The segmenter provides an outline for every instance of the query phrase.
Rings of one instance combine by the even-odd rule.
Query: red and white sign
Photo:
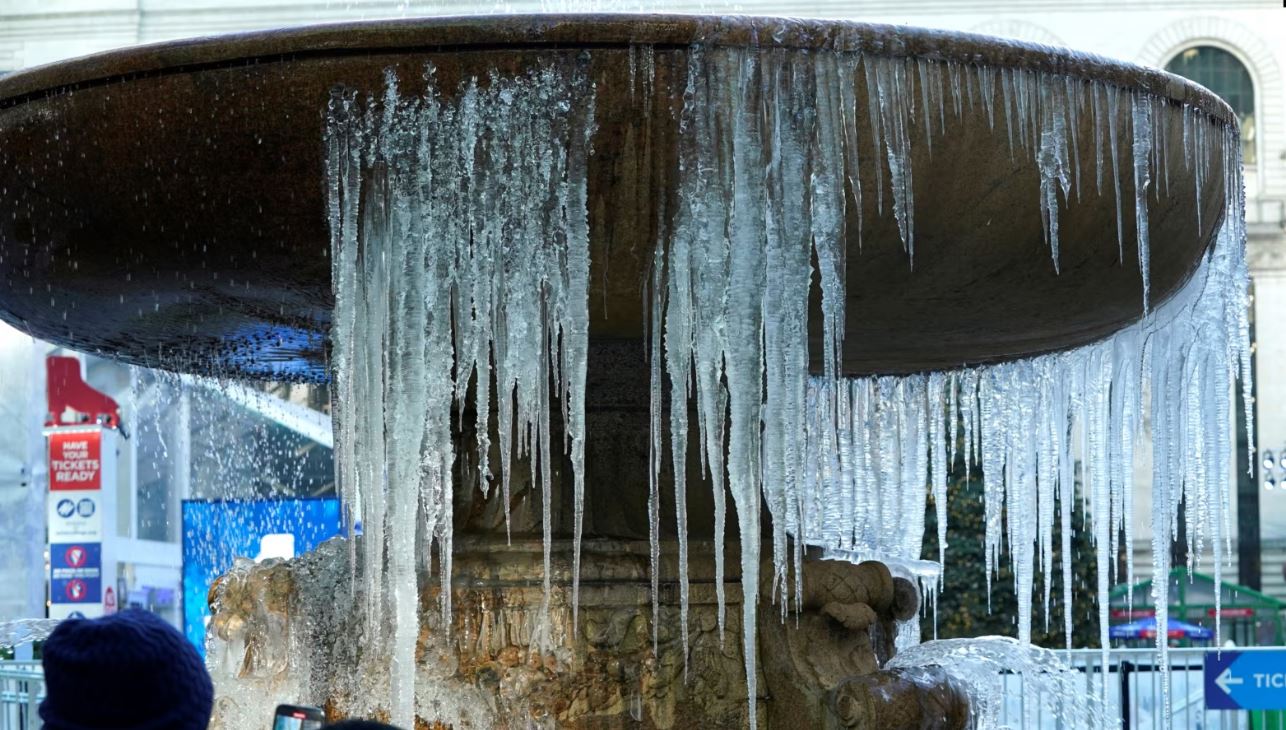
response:
[[[104,485],[103,434],[99,429],[77,429],[72,431],[56,432],[49,434],[49,479],[48,512],[49,542],[53,544],[88,542],[100,542],[102,537]]]
[[[87,552],[85,548],[79,545],[75,545],[68,548],[65,553],[65,561],[70,568],[81,568],[85,566],[87,556]]]
[[[1116,618],[1134,619],[1139,618],[1147,618],[1155,616],[1155,610],[1147,609],[1136,609],[1132,610],[1120,609],[1115,609],[1111,611],[1111,617]]]
[[[115,593],[113,587],[107,587],[104,592],[103,607],[103,611],[105,615],[109,615],[115,613],[117,607]]]
[[[1220,615],[1224,618],[1249,618],[1255,616],[1255,609],[1251,608],[1225,608],[1220,610]],[[1215,617],[1216,613],[1215,609],[1208,609],[1207,615],[1211,617]]]
[[[102,435],[99,430],[88,430],[54,433],[49,435],[49,491],[82,490],[98,490],[102,488]]]

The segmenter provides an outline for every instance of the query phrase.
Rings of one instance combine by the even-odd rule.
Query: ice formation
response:
[[[685,474],[687,432],[697,429],[702,465],[715,491],[716,532],[722,534],[726,488],[742,535],[759,536],[762,499],[771,517],[772,570],[783,614],[799,597],[787,580],[806,543],[873,557],[919,559],[927,494],[935,495],[939,530],[945,530],[945,488],[958,437],[984,475],[988,575],[1007,544],[1020,599],[1019,640],[1030,638],[1035,572],[1051,573],[1053,525],[1061,519],[1065,542],[1078,472],[1097,543],[1103,646],[1113,550],[1122,530],[1130,541],[1132,459],[1145,419],[1150,420],[1153,449],[1155,574],[1164,575],[1181,499],[1193,556],[1209,542],[1219,557],[1226,548],[1233,382],[1249,385],[1246,281],[1238,132],[1195,108],[1184,108],[1181,155],[1155,129],[1172,101],[1101,82],[1030,71],[848,52],[694,46],[691,50],[678,131],[677,211],[658,248],[651,279],[653,580],[657,574],[660,476],[667,447],[675,475]],[[489,452],[490,402],[498,404],[501,491],[507,501],[511,455],[530,452],[549,515],[551,385],[559,391],[574,470],[577,526],[581,510],[588,263],[586,161],[593,124],[594,87],[571,59],[521,75],[468,80],[453,94],[439,94],[430,68],[423,96],[404,96],[391,76],[382,99],[339,90],[330,103],[328,150],[336,310],[333,331],[339,481],[349,507],[364,526],[367,571],[369,612],[393,615],[393,721],[411,725],[416,617],[416,526],[436,544],[444,590],[451,576],[452,408],[463,408],[472,386],[481,458]],[[1090,195],[1114,197],[1122,259],[1127,253],[1121,196],[1133,193],[1146,316],[1103,341],[1061,353],[946,373],[845,379],[840,367],[848,196],[888,199],[910,264],[914,257],[915,215],[910,148],[914,124],[944,140],[967,106],[980,106],[1013,155],[1032,155],[1041,176],[1039,207],[1054,266],[1059,266],[1059,211]],[[1147,196],[1175,168],[1201,190],[1213,159],[1222,159],[1228,196],[1219,237],[1186,287],[1166,302],[1149,302]],[[820,283],[824,337],[820,378],[809,375],[809,296],[815,272]],[[741,545],[741,583],[759,584],[759,540]],[[755,630],[742,634],[749,702],[755,699]],[[757,625],[756,591],[745,591],[743,626]],[[876,156],[858,160],[858,119],[874,134],[860,143]],[[1076,138],[1082,116],[1093,115],[1093,140]],[[1133,169],[1134,190],[1121,191],[1117,169]],[[861,190],[859,171],[874,170],[876,190]],[[1160,621],[1167,603],[1162,581],[1154,586]],[[680,551],[686,545],[680,508]]]
[[[0,620],[0,649],[9,649],[23,644],[43,641],[50,635],[60,622],[60,619],[11,619],[9,620]]]
[[[426,69],[424,95],[404,95],[390,73],[383,98],[363,98],[354,91],[337,89],[329,106],[328,151],[335,312],[334,323],[336,458],[339,483],[352,520],[364,526],[363,559],[369,617],[391,617],[392,721],[407,728],[414,725],[414,659],[418,631],[417,526],[438,554],[443,625],[450,626],[453,471],[452,410],[463,410],[471,385],[484,476],[492,397],[497,405],[502,499],[508,504],[511,458],[529,454],[543,500],[546,604],[550,582],[551,382],[559,388],[578,505],[583,488],[584,403],[588,318],[588,245],[585,168],[595,95],[578,61],[550,64],[521,76],[470,80],[448,97],[438,93],[433,68]],[[371,620],[368,630],[378,632],[383,621]]]
[[[1108,726],[1105,706],[1084,690],[1085,676],[1079,671],[1069,668],[1056,652],[1021,642],[1009,637],[981,637],[970,639],[939,640],[903,649],[884,668],[913,674],[919,669],[932,666],[939,667],[963,686],[970,700],[971,727],[983,730],[1010,726],[1002,724],[1005,698],[1010,695],[1005,689],[1005,674],[1021,677],[1021,727],[1043,727],[1045,720],[1052,719],[1057,727],[1090,729]]]
[[[706,441],[707,471],[719,473],[711,453],[724,460],[742,535],[759,534],[759,501],[764,500],[772,517],[772,563],[784,610],[798,587],[786,585],[789,561],[802,560],[802,543],[878,558],[902,560],[920,558],[927,493],[935,495],[940,543],[945,554],[947,472],[961,427],[966,458],[984,473],[987,573],[991,576],[1007,544],[1019,597],[1018,638],[1030,641],[1035,572],[1052,573],[1054,521],[1068,542],[1078,463],[1097,548],[1102,646],[1108,647],[1108,595],[1119,534],[1131,537],[1133,455],[1146,417],[1150,420],[1154,459],[1154,575],[1164,575],[1182,499],[1191,556],[1210,544],[1220,565],[1227,537],[1232,390],[1238,375],[1248,388],[1247,288],[1238,133],[1192,108],[1183,108],[1184,148],[1179,162],[1154,129],[1168,100],[1102,83],[1031,72],[838,53],[801,54],[716,47],[691,54],[688,88],[680,123],[680,207],[673,236],[661,244],[653,309],[664,312],[664,350],[653,345],[676,393],[670,409],[686,411],[687,384],[694,370],[699,430],[720,440]],[[844,313],[844,192],[882,197],[885,173],[907,258],[914,255],[914,219],[908,125],[938,123],[943,134],[949,107],[959,118],[963,104],[981,105],[1002,122],[1013,154],[1033,154],[1042,178],[1040,206],[1055,268],[1059,264],[1058,212],[1081,194],[1081,177],[1092,173],[1098,187],[1108,165],[1133,168],[1137,252],[1143,277],[1145,317],[1111,337],[1074,350],[954,372],[859,378],[841,378],[837,364]],[[1217,239],[1188,285],[1157,308],[1150,303],[1147,192],[1177,164],[1200,190],[1214,155],[1223,161],[1226,208]],[[823,376],[809,377],[808,305],[814,258],[822,292]],[[1095,126],[1094,157],[1082,165],[1077,117],[1084,113],[1111,120]],[[855,115],[867,112],[878,159],[858,163]],[[758,582],[758,541],[742,541],[743,583]],[[858,164],[876,166],[877,191],[859,190]],[[754,697],[754,633],[744,633],[748,682]],[[1164,582],[1153,588],[1162,620],[1167,602]],[[854,104],[856,84],[865,84],[869,108]],[[1064,601],[1070,604],[1070,563],[1064,561]],[[756,605],[744,602],[745,626],[755,625]],[[1128,109],[1129,130],[1118,130],[1116,109]],[[757,106],[744,103],[753,84],[761,96]]]

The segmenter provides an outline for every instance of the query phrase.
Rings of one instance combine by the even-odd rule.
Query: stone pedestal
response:
[[[675,565],[665,562],[654,646],[647,542],[592,540],[584,544],[579,626],[572,630],[569,544],[556,545],[554,583],[547,612],[542,611],[541,544],[468,539],[457,545],[451,623],[443,624],[436,587],[421,592],[421,627],[416,655],[418,728],[741,728],[747,726],[740,612],[742,593],[736,574],[728,576],[726,626],[720,635],[709,543],[692,545],[688,648],[685,668]],[[362,576],[352,568],[349,542],[334,539],[314,553],[291,561],[237,566],[214,589],[209,651],[218,693],[214,730],[253,727],[280,701],[323,704],[332,717],[383,717],[389,670],[383,624],[366,622]],[[917,718],[914,727],[964,728],[968,705],[949,682],[911,682],[879,671],[879,664],[891,654],[896,620],[914,618],[916,606],[895,598],[895,581],[881,563],[806,562],[802,611],[780,620],[763,585],[759,643],[760,694],[756,702],[761,728],[905,727],[904,718]],[[425,575],[420,585],[437,586],[436,577]]]

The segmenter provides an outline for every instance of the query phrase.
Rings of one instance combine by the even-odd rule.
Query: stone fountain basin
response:
[[[405,91],[418,89],[426,62],[435,64],[438,87],[450,94],[461,79],[525,71],[538,64],[585,57],[596,87],[596,132],[589,164],[592,338],[638,338],[644,332],[644,289],[677,174],[676,123],[691,44],[779,47],[802,53],[822,49],[1064,75],[1081,84],[1094,80],[1163,97],[1160,143],[1182,151],[1182,104],[1198,107],[1214,125],[1235,124],[1230,108],[1203,88],[1160,71],[992,38],[867,24],[737,17],[611,15],[434,18],[319,26],[143,46],[32,69],[0,79],[0,317],[36,337],[127,361],[189,372],[323,380],[332,303],[323,137],[327,101],[339,84],[378,93],[386,68],[398,71]],[[862,144],[862,241],[850,203],[844,367],[851,374],[908,372],[998,361],[1081,345],[1116,331],[1142,315],[1142,288],[1135,249],[1129,139],[1122,138],[1120,165],[1125,248],[1120,261],[1110,167],[1100,193],[1095,192],[1091,114],[1081,115],[1081,192],[1061,211],[1061,273],[1055,273],[1041,224],[1038,172],[1031,153],[1010,154],[1002,120],[992,130],[982,109],[965,107],[965,119],[935,131],[930,155],[921,125],[911,128],[916,207],[914,269],[902,249],[887,187],[878,211],[869,134]],[[1175,292],[1194,271],[1224,213],[1223,162],[1214,152],[1200,200],[1180,164],[1172,167],[1169,187],[1148,198],[1152,245],[1151,288],[1154,305]],[[820,317],[814,317],[813,340],[820,354]],[[1128,103],[1119,110],[1121,128],[1128,130]],[[868,108],[859,83],[858,110]]]

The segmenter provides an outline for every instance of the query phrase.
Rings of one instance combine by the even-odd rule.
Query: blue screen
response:
[[[270,535],[292,535],[295,556],[311,551],[321,543],[342,533],[340,501],[336,498],[239,501],[184,501],[182,505],[183,613],[185,634],[204,656],[205,621],[209,614],[207,599],[208,590],[215,578],[227,571],[238,557],[257,558],[264,546],[263,537]],[[281,544],[281,537],[276,537],[268,544]]]

